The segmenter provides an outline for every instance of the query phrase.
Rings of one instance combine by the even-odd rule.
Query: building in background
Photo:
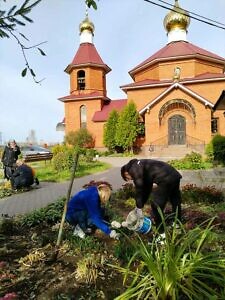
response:
[[[145,124],[145,137],[137,141],[143,154],[166,147],[173,147],[188,146],[203,153],[205,147],[215,134],[225,135],[225,76],[224,71],[225,59],[187,41],[187,31],[190,21],[189,14],[181,8],[176,0],[173,9],[164,17],[164,26],[167,32],[168,41],[166,45],[148,58],[129,71],[132,82],[121,87],[127,96],[123,99],[112,100],[107,96],[106,83],[106,75],[111,71],[110,67],[103,62],[93,43],[94,25],[87,16],[80,25],[80,45],[72,61],[64,70],[70,75],[70,88],[69,95],[59,98],[64,104],[65,114],[65,134],[71,131],[75,131],[85,126],[92,134],[95,139],[95,147],[99,149],[104,148],[103,141],[103,127],[110,113],[114,109],[121,111],[127,103],[131,101],[135,103],[140,116],[140,120]]]

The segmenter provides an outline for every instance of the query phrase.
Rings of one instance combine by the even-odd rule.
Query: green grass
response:
[[[71,175],[71,171],[67,170],[59,172],[54,169],[52,164],[50,163],[52,162],[46,162],[42,161],[40,162],[30,163],[30,166],[34,169],[39,180],[42,181],[60,182],[65,181],[70,179]],[[111,167],[109,164],[101,162],[86,162],[80,161],[76,172],[76,177],[80,177],[96,173],[101,172],[110,168]]]

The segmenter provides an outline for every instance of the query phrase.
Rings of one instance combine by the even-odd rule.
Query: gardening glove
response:
[[[119,240],[120,234],[118,233],[114,230],[113,229],[110,233],[109,237],[110,235],[110,239],[111,238],[118,240]]]
[[[134,210],[137,217],[139,218],[143,217],[143,213],[142,209],[136,207]]]
[[[122,227],[127,227],[128,225],[129,224],[125,221],[124,221],[121,223]]]
[[[121,223],[119,223],[119,222],[114,220],[114,221],[111,222],[111,227],[116,229],[121,228]]]

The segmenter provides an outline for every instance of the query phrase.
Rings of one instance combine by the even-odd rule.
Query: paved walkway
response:
[[[45,182],[41,182],[39,187],[28,192],[13,195],[0,200],[0,215],[5,214],[11,216],[26,213],[38,208],[45,207],[46,205],[55,201],[59,198],[67,195],[67,191],[69,186],[69,182],[57,183]],[[110,182],[112,184],[113,190],[120,188],[124,182],[120,175],[120,167],[132,158],[105,158],[101,158],[101,160],[111,164],[112,168],[106,171],[92,175],[81,177],[83,178],[75,178],[72,191],[72,195],[83,187],[82,186],[92,180],[102,180]],[[225,168],[220,169],[189,171],[180,171],[183,177],[180,185],[191,184],[195,184],[199,186],[215,185],[219,189],[223,189],[225,192]]]

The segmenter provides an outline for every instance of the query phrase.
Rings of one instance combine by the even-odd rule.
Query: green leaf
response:
[[[45,52],[41,49],[40,48],[36,48],[40,51],[41,55],[46,56]]]
[[[0,29],[0,38],[4,38],[5,37],[9,38],[9,35],[7,33]]]
[[[21,18],[22,17],[27,21],[31,23],[33,23],[33,20],[23,14],[21,14]]]
[[[34,69],[30,69],[30,72],[33,77],[37,76],[36,75],[33,70]]]
[[[21,74],[23,78],[24,77],[25,77],[27,73],[27,66],[22,72]]]
[[[19,33],[25,40],[29,41],[29,40],[24,34],[20,33]]]
[[[7,16],[8,14],[8,16],[12,14],[16,7],[16,5],[14,5],[8,12]]]
[[[19,25],[23,26],[27,25],[21,21],[17,19],[13,18],[13,19],[9,21],[14,22]]]
[[[90,8],[92,6],[96,11],[97,9],[97,5],[95,1],[93,0],[87,0],[85,1],[88,7]]]

